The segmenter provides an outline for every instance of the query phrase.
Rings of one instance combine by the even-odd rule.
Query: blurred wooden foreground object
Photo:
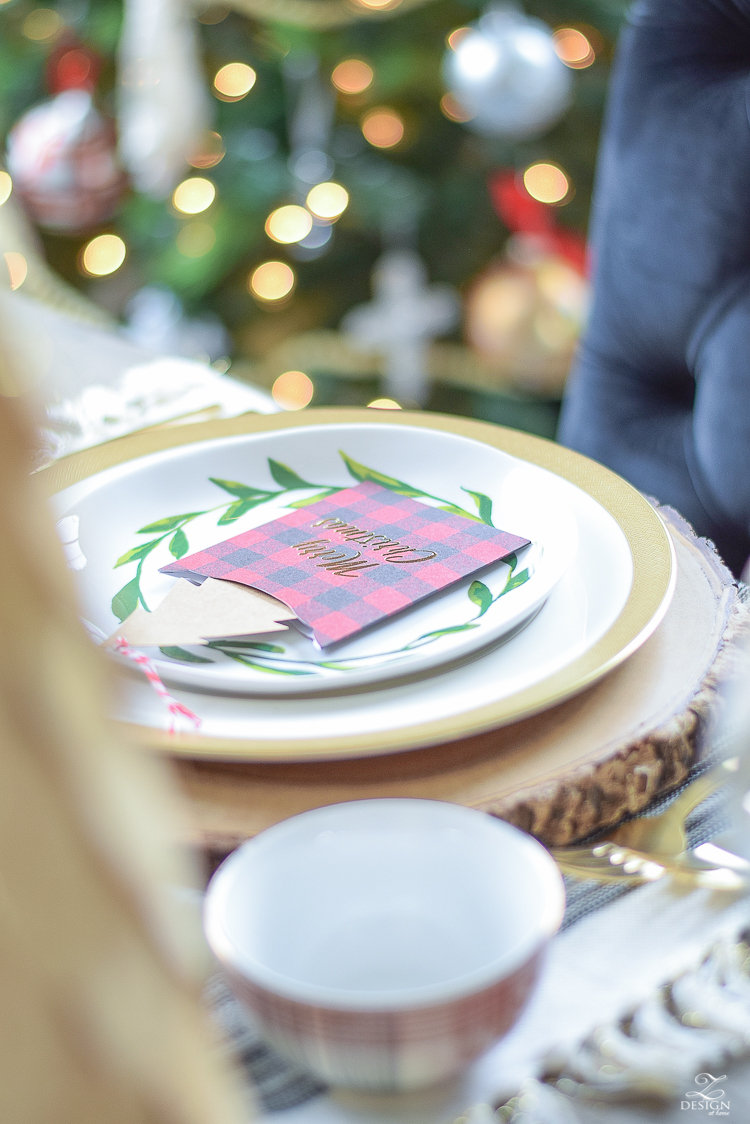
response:
[[[118,742],[100,715],[109,688],[100,659],[79,625],[60,547],[29,472],[30,434],[21,409],[0,368],[0,520],[3,570],[0,588],[0,896],[0,1118],[9,1124],[229,1124],[248,1119],[228,1075],[222,1071],[196,998],[203,951],[196,917],[181,916],[177,895],[169,896],[168,885],[185,885],[190,876],[165,841],[177,831],[171,793],[158,766]]]

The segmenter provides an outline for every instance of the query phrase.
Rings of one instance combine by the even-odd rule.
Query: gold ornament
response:
[[[508,251],[499,262],[489,266],[474,282],[467,293],[465,305],[465,339],[500,384],[514,386],[518,391],[555,397],[561,395],[579,336],[585,321],[589,300],[589,284],[578,270],[548,246],[545,239],[530,235],[516,235],[511,238]]]

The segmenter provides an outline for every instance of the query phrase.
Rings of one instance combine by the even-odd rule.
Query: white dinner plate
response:
[[[107,631],[106,599],[122,586],[124,566],[112,571],[112,560],[131,548],[145,510],[153,520],[202,509],[197,505],[165,512],[162,489],[179,489],[186,465],[197,466],[204,457],[204,479],[216,472],[217,456],[242,456],[263,446],[244,440],[249,433],[284,438],[290,443],[272,445],[279,458],[294,468],[295,433],[309,431],[318,448],[321,425],[359,434],[354,457],[359,463],[400,444],[399,431],[414,449],[438,447],[420,443],[421,433],[449,435],[469,454],[457,479],[445,479],[445,491],[433,493],[463,505],[462,485],[491,496],[504,516],[519,511],[519,526],[507,524],[507,529],[524,534],[522,503],[515,495],[512,480],[531,480],[526,467],[545,471],[537,478],[547,482],[579,549],[535,616],[513,636],[486,644],[460,660],[435,666],[429,671],[343,690],[293,695],[233,695],[176,689],[173,696],[197,716],[199,729],[186,725],[174,731],[172,717],[163,701],[134,667],[125,678],[116,714],[139,740],[175,754],[215,760],[271,761],[321,760],[383,754],[459,739],[529,716],[566,699],[600,679],[644,643],[665,615],[675,583],[674,551],[666,527],[648,502],[624,480],[587,458],[542,439],[473,420],[414,413],[385,417],[377,411],[328,409],[265,417],[252,416],[141,434],[69,457],[38,474],[58,518],[70,511],[80,512],[81,545],[88,560],[80,574],[85,616],[99,616],[101,631]],[[337,454],[331,444],[313,483],[337,483]],[[409,483],[428,491],[441,466],[417,464]],[[116,544],[100,534],[97,519],[121,536]],[[206,505],[216,486],[204,483],[205,492],[195,498]],[[475,463],[489,466],[483,479],[473,476]],[[104,577],[86,583],[87,569]],[[110,512],[97,499],[106,490]],[[506,596],[522,594],[531,580]]]
[[[331,692],[433,671],[437,666],[463,660],[503,638],[533,617],[576,555],[578,531],[570,506],[571,484],[550,472],[467,437],[438,431],[372,424],[347,424],[241,435],[160,452],[100,474],[88,494],[65,513],[79,517],[79,545],[87,564],[76,573],[84,614],[101,640],[113,633],[119,617],[140,603],[153,610],[177,580],[158,571],[178,558],[267,522],[334,489],[349,488],[365,478],[387,484],[432,507],[446,507],[532,541],[508,563],[498,562],[360,634],[323,650],[293,625],[287,631],[187,648],[145,648],[166,684],[201,691],[268,696]]]

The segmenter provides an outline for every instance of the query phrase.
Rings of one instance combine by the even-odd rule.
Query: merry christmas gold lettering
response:
[[[336,548],[330,546],[330,539],[317,539],[296,544],[293,548],[302,555],[313,559],[320,558],[325,560],[316,564],[318,568],[325,568],[340,576],[355,577],[360,576],[355,571],[378,566],[379,562],[368,562],[364,559],[360,561],[362,551],[357,551],[352,555],[338,552]]]
[[[417,549],[407,546],[402,546],[398,540],[392,540],[386,536],[358,528],[352,524],[348,524],[335,517],[328,517],[315,522],[313,527],[323,527],[328,531],[341,535],[347,542],[356,542],[362,546],[366,546],[375,551],[385,551],[384,559],[397,564],[406,564],[427,561],[437,556],[435,551]],[[416,554],[415,558],[396,557],[404,554]]]

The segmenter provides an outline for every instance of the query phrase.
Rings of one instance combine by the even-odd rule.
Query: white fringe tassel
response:
[[[527,1079],[516,1095],[501,1106],[475,1105],[456,1120],[455,1124],[555,1124],[579,1124],[574,1102],[617,1102],[659,1098],[665,1102],[686,1096],[706,1068],[716,1072],[729,1060],[750,1054],[750,947],[744,933],[734,942],[723,940],[711,948],[699,967],[679,976],[618,1022],[598,1027],[571,1052],[546,1059],[541,1080]]]

